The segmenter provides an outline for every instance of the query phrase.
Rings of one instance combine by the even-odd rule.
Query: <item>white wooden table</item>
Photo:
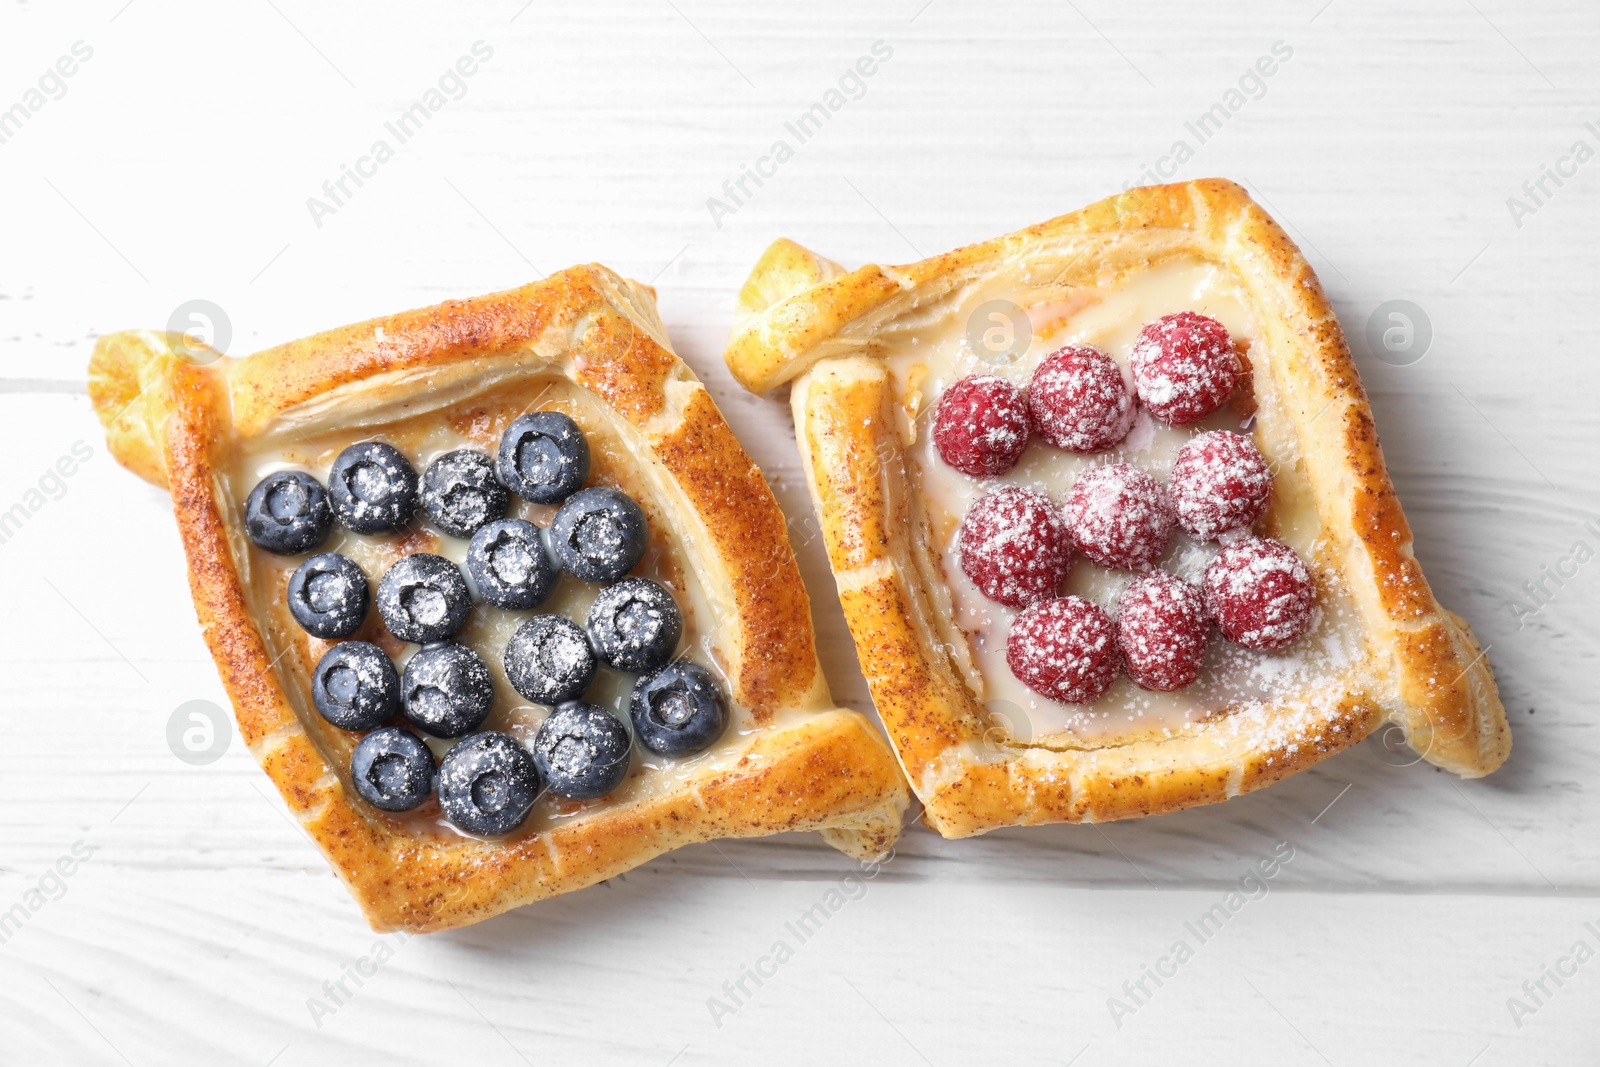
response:
[[[137,1063],[545,1063],[1593,1064],[1600,1039],[1600,731],[1595,730],[1597,489],[1596,267],[1600,265],[1600,8],[1581,1],[1444,0],[1403,9],[1371,0],[1033,5],[946,0],[748,6],[728,0],[373,5],[360,11],[289,0],[227,4],[100,0],[76,5],[6,4],[0,29],[0,119],[0,512],[23,506],[1,544],[0,912],[21,903],[27,919],[0,944],[0,1063]],[[1466,784],[1371,741],[1265,792],[1176,816],[1121,824],[1006,831],[955,843],[914,828],[879,876],[760,986],[743,977],[854,866],[811,835],[689,848],[601,886],[464,930],[405,942],[373,936],[235,736],[217,760],[190,765],[168,747],[168,720],[184,702],[225,700],[196,629],[166,498],[114,466],[83,394],[82,369],[98,333],[162,325],[190,299],[224,309],[235,354],[378,313],[514,285],[573,262],[596,260],[656,284],[666,324],[798,521],[809,514],[784,405],[737,390],[719,360],[738,283],[769,239],[788,234],[844,261],[905,261],[1047,218],[1118,189],[1144,172],[1241,179],[1303,244],[1357,343],[1374,308],[1412,300],[1432,325],[1429,351],[1404,367],[1359,354],[1394,476],[1435,589],[1488,643],[1515,733],[1515,753],[1495,777]],[[818,542],[797,535],[830,676],[842,700],[869,707]],[[1204,942],[1189,927],[1264,859],[1292,848],[1293,859]],[[362,157],[481,40],[474,74],[451,82],[391,159]],[[782,138],[794,151],[734,203],[726,192]],[[839,106],[803,144],[786,127],[834,89]],[[878,41],[891,54],[857,83],[849,73]],[[1566,576],[1535,606],[1524,586],[1560,569]],[[332,200],[344,166],[367,174]],[[1247,77],[1280,41],[1271,77]],[[1220,103],[1203,142],[1189,124]]]

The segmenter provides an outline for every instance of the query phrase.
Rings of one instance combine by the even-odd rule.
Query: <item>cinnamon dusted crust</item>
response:
[[[377,929],[440,931],[620,874],[665,851],[697,841],[817,828],[831,845],[859,858],[882,855],[895,840],[909,796],[891,752],[864,716],[834,707],[818,663],[809,605],[777,502],[702,385],[671,350],[648,289],[600,267],[586,265],[515,290],[394,315],[300,340],[238,360],[190,349],[179,335],[132,331],[101,338],[90,363],[89,390],[115,456],[133,472],[169,489],[186,551],[197,614],[248,746]],[[225,474],[253,450],[373,420],[392,428],[439,396],[525,388],[529,405],[553,374],[587,392],[639,469],[675,513],[666,533],[679,561],[692,568],[719,610],[700,621],[735,697],[758,728],[724,740],[732,754],[631,800],[597,804],[540,830],[495,842],[433,832],[384,815],[356,799],[346,780],[348,739],[333,739],[312,709],[301,678],[269,648],[271,628],[250,605],[250,546],[238,522],[244,492]]]
[[[1488,663],[1465,622],[1438,605],[1412,552],[1412,536],[1384,465],[1371,411],[1338,323],[1313,271],[1286,234],[1235,183],[1208,180],[1136,189],[1031,228],[904,267],[868,266],[849,272],[785,239],[768,248],[741,293],[740,316],[725,357],[736,379],[758,394],[790,382],[801,451],[848,624],[880,713],[931,825],[951,838],[1006,825],[1138,817],[1214,802],[1269,784],[1351,745],[1384,721],[1399,723],[1411,745],[1432,763],[1468,778],[1493,772],[1510,752],[1510,734]],[[1335,684],[1238,707],[1172,733],[1082,741],[1061,735],[1024,743],[989,721],[942,634],[932,584],[941,580],[937,550],[930,546],[895,409],[901,402],[884,361],[885,337],[942,301],[1022,264],[1059,286],[1102,286],[1179,257],[1195,257],[1232,272],[1262,327],[1259,349],[1271,355],[1250,367],[1259,393],[1269,386],[1280,402],[1258,417],[1285,421],[1312,492],[1326,563],[1349,589],[1367,654]]]

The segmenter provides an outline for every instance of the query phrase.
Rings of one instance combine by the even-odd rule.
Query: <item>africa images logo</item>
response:
[[[861,56],[838,77],[835,87],[827,89],[819,100],[791,121],[783,123],[786,136],[776,137],[766,153],[756,159],[753,165],[744,167],[738,177],[725,180],[722,186],[722,197],[707,197],[706,205],[712,220],[720,230],[724,216],[733,215],[752,198],[765,181],[776,176],[779,168],[795,156],[797,147],[811,140],[833,116],[844,109],[848,103],[862,99],[868,91],[868,82],[894,54],[893,46],[879,39],[870,46],[869,53]]]
[[[462,55],[437,78],[435,86],[428,89],[408,108],[383,125],[388,137],[380,137],[371,144],[369,151],[356,159],[354,165],[342,164],[339,175],[324,182],[321,190],[323,197],[307,197],[306,205],[312,221],[320,229],[326,216],[333,215],[353,198],[355,192],[378,173],[378,168],[395,157],[398,148],[413,138],[435,114],[443,110],[450,102],[460,100],[468,92],[468,82],[494,55],[493,48],[480,39],[471,45],[469,54]]]
[[[36,84],[25,91],[17,102],[0,110],[0,144],[6,143],[16,136],[31,118],[45,108],[48,103],[59,100],[68,93],[68,80],[77,74],[81,66],[89,62],[95,54],[93,47],[81,39],[71,44],[69,54],[61,55],[52,66],[45,69],[36,80]]]
[[[1117,1029],[1121,1030],[1126,1019],[1148,1005],[1158,990],[1177,975],[1182,966],[1194,958],[1199,948],[1216,938],[1233,918],[1249,903],[1263,899],[1271,893],[1271,881],[1297,856],[1294,847],[1286,841],[1278,844],[1268,858],[1259,861],[1219,900],[1195,919],[1184,923],[1185,936],[1177,937],[1165,953],[1150,964],[1144,965],[1138,975],[1125,981],[1120,989],[1121,997],[1114,993],[1107,998],[1107,1009]]]

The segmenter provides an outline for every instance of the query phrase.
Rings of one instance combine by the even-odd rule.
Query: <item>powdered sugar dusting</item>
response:
[[[1175,522],[1172,506],[1164,488],[1148,474],[1127,463],[1092,469],[1077,480],[1067,497],[1065,513],[1075,546],[1088,558],[1102,565],[1125,570],[1142,570],[1152,565],[1165,551]]]
[[[1007,485],[987,494],[972,507],[958,533],[958,553],[961,568],[988,599],[1019,608],[1053,595],[1066,574],[1071,560],[1069,531],[1053,501],[1039,492]]]
[[[1105,612],[1085,599],[1071,596],[1047,600],[1028,609],[1017,617],[1007,638],[1007,664],[1015,676],[1029,688],[1049,698],[1072,704],[1090,703],[1103,694],[1117,676],[1120,661],[1113,624]]]
[[[1128,674],[1141,688],[1163,691],[1177,691],[1195,681],[1210,632],[1210,623],[1200,589],[1164,571],[1155,571],[1134,580],[1117,598],[1117,636]]]
[[[558,678],[571,677],[587,665],[591,655],[581,633],[562,629],[553,632],[550,637],[539,646],[537,654],[540,664],[547,673]]]
[[[952,385],[939,401],[933,432],[934,441],[944,461],[961,472],[975,476],[1000,475],[1013,468],[1028,445],[1032,427],[1027,404],[1018,388],[1006,379],[993,375],[972,375]]]
[[[1157,418],[1172,425],[1185,425],[1209,414],[1226,401],[1234,389],[1239,369],[1227,329],[1213,318],[1191,312],[1180,312],[1162,317],[1144,328],[1132,347],[1130,358],[1133,378],[1139,398]]]
[[[1178,450],[1167,484],[1179,522],[1188,533],[1201,540],[1212,540],[1226,533],[1247,528],[1265,513],[1272,491],[1272,474],[1268,464],[1247,436],[1220,430],[1201,433]]]
[[[1309,628],[1315,601],[1315,586],[1305,565],[1292,548],[1267,538],[1246,538],[1224,546],[1207,569],[1204,580],[1206,604],[1225,636],[1243,646],[1261,649],[1280,649],[1295,641]]]
[[[1028,408],[1041,435],[1055,446],[1079,453],[1089,453],[1108,448],[1127,436],[1134,423],[1135,402],[1119,366],[1108,355],[1091,346],[1068,346],[1044,358],[1031,378],[1028,390]]]

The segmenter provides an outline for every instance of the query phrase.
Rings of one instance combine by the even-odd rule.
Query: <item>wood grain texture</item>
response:
[[[7,750],[0,758],[0,915],[80,839],[96,851],[0,950],[0,1062],[301,1064],[362,1061],[378,1041],[410,1060],[738,1063],[830,1060],[960,1064],[1005,1051],[1014,1062],[1567,1064],[1589,1060],[1600,1031],[1600,963],[1586,963],[1518,1026],[1506,1003],[1600,925],[1600,740],[1594,713],[1599,565],[1585,563],[1527,619],[1511,605],[1582,540],[1600,550],[1594,409],[1600,161],[1586,162],[1517,226],[1506,203],[1581,140],[1600,150],[1600,9],[1572,0],[1377,5],[1348,0],[1212,5],[1148,2],[742,5],[729,0],[639,0],[598,10],[521,2],[341,8],[110,0],[60,9],[18,4],[0,10],[1,111],[81,39],[94,53],[0,148],[6,216],[0,288],[0,508],[42,500],[0,544]],[[514,285],[571,263],[597,261],[656,285],[668,330],[775,487],[813,597],[823,661],[840,702],[868,706],[812,517],[783,400],[748,397],[720,365],[737,289],[761,248],[782,233],[855,263],[904,260],[1041,221],[1132,182],[1184,137],[1194,152],[1170,177],[1228,176],[1246,184],[1307,251],[1355,343],[1390,468],[1435,592],[1489,644],[1516,741],[1505,769],[1464,784],[1370,742],[1274,788],[1208,809],[1113,826],[1018,829],[951,843],[920,830],[802,946],[786,927],[856,868],[809,836],[686,849],[619,880],[458,934],[402,945],[337,1013],[314,1020],[306,1001],[372,951],[375,939],[237,741],[207,766],[184,765],[167,748],[167,718],[184,701],[223,699],[195,625],[167,500],[114,467],[77,384],[98,333],[165,322],[182,302],[201,297],[225,309],[237,353],[377,314]],[[1247,904],[1117,1028],[1108,1004],[1282,840],[1297,850],[1262,899]],[[480,39],[495,54],[319,228],[305,206]],[[881,39],[894,55],[720,227],[706,207]],[[1432,322],[1432,349],[1414,366],[1386,366],[1360,343],[1369,314],[1391,298],[1415,301]],[[1203,145],[1185,130],[1280,39],[1294,55]],[[787,935],[795,954],[732,1015],[714,1019],[708,1003]],[[59,483],[39,484],[80,439],[93,455]]]

